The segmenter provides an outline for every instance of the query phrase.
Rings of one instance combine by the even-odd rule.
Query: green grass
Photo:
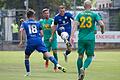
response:
[[[24,52],[22,51],[0,51],[0,80],[77,80],[77,75],[76,64],[77,54],[74,50],[69,57],[69,62],[67,63],[64,62],[64,58],[62,54],[62,50],[60,53],[59,51],[59,60],[60,64],[66,67],[67,69],[67,73],[63,73],[60,71],[56,72],[53,72],[53,66],[51,63],[48,69],[45,69],[44,66],[44,62],[42,58],[42,54],[38,53],[39,52],[34,52],[30,59],[31,63],[31,76],[29,77],[24,77],[25,72],[24,63]],[[120,51],[111,51],[107,50],[109,51],[96,51],[96,58],[91,65],[87,70],[86,72],[86,76],[84,80],[120,80]]]

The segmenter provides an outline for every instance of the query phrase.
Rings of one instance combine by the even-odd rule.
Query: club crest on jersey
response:
[[[63,21],[63,24],[65,24],[65,21]]]
[[[67,19],[67,16],[65,16],[65,19]]]

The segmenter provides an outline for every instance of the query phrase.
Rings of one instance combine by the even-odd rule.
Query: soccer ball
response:
[[[63,40],[67,40],[69,36],[67,32],[63,32],[61,33],[61,37]]]

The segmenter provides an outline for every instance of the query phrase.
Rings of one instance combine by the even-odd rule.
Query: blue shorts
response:
[[[63,30],[57,29],[57,32],[60,37],[62,32],[67,32],[69,36],[68,39],[69,42],[70,40],[71,32],[70,28],[68,31],[67,29]]]
[[[27,44],[25,51],[26,56],[27,55],[31,55],[32,52],[36,50],[39,52],[45,53],[46,51],[47,53],[47,49],[44,43],[42,42],[37,43],[39,44]]]

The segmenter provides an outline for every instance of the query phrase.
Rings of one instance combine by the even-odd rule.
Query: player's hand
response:
[[[19,42],[18,47],[23,47],[23,42],[21,40],[20,43]]]
[[[53,38],[52,36],[49,38],[49,42],[52,42]]]

